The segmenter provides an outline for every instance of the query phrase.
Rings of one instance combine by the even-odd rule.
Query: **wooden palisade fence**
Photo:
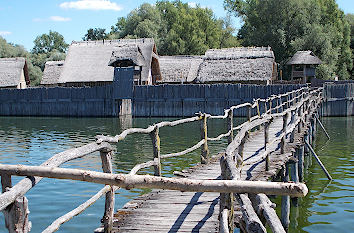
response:
[[[311,91],[306,87],[283,94],[270,97],[266,99],[257,99],[250,103],[241,104],[226,110],[224,115],[216,116],[200,113],[193,117],[172,121],[161,122],[145,128],[130,128],[113,137],[107,136],[97,136],[95,142],[56,154],[39,166],[9,165],[0,165],[0,170],[3,192],[0,196],[0,209],[5,213],[6,226],[10,232],[28,232],[30,227],[27,204],[24,195],[44,177],[63,179],[70,179],[105,184],[104,188],[80,206],[54,221],[54,222],[42,232],[54,232],[64,223],[82,212],[96,201],[103,195],[106,195],[105,210],[102,220],[105,232],[111,232],[114,212],[114,191],[118,188],[153,188],[200,192],[216,192],[221,193],[220,206],[220,232],[233,232],[233,204],[235,200],[241,204],[245,223],[245,230],[258,229],[266,231],[256,212],[262,213],[274,232],[283,232],[284,230],[277,217],[271,203],[265,194],[274,195],[287,195],[287,201],[291,197],[301,197],[307,195],[307,186],[298,182],[292,183],[257,181],[240,181],[243,161],[243,146],[251,131],[256,128],[265,127],[264,136],[265,150],[262,156],[268,161],[265,169],[269,169],[269,154],[275,151],[270,145],[280,144],[281,153],[285,153],[286,144],[285,139],[289,134],[292,141],[296,132],[303,132],[309,121],[309,116],[314,113],[321,101],[322,88]],[[221,159],[222,176],[224,180],[196,180],[183,178],[175,179],[161,177],[161,160],[172,157],[181,156],[201,148],[201,163],[208,163],[209,158],[208,141],[216,141],[228,137],[229,144],[224,155]],[[149,134],[152,140],[153,154],[153,160],[137,165],[127,174],[112,174],[112,146],[108,143],[116,143],[123,140],[126,136],[134,133]],[[195,145],[180,152],[160,155],[159,128],[178,125],[197,121],[201,124],[201,140]],[[99,150],[101,156],[103,173],[85,170],[58,168],[62,164],[71,160],[83,157]],[[208,138],[207,125],[208,119],[226,119],[228,123],[228,132],[213,138]],[[282,133],[273,140],[269,141],[268,133],[269,125],[276,117],[283,117],[284,123]],[[247,121],[237,126],[233,125],[234,110],[247,107],[248,111]],[[154,176],[144,175],[135,175],[139,170],[154,166]],[[11,185],[11,175],[28,176],[15,185]],[[250,198],[259,204],[259,209],[253,210]],[[303,175],[299,176],[302,182]],[[287,118],[291,119],[289,124]]]

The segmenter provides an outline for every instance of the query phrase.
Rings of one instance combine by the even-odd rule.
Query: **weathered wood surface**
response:
[[[155,190],[150,193],[129,202],[115,214],[113,232],[120,232],[217,232],[219,229],[219,223],[218,219],[219,211],[219,194],[215,193],[205,193],[185,192],[165,190]],[[293,157],[292,148],[297,145],[300,145],[303,135],[295,134],[293,143],[285,143],[285,153],[281,158],[278,151],[269,155],[269,170],[265,172],[265,157],[260,155],[265,152],[264,145],[265,141],[264,136],[264,131],[262,128],[260,131],[250,132],[249,136],[244,145],[244,162],[241,175],[241,180],[261,180],[265,181],[276,175],[283,166]],[[208,165],[199,165],[190,169],[182,173],[183,176],[191,179],[218,179],[221,173],[218,159],[214,157]],[[276,137],[280,135],[283,125],[283,118],[280,116],[273,120],[269,126],[268,132],[268,139],[271,143]],[[279,219],[276,220],[270,203],[268,201],[267,204],[262,210],[270,221],[269,225],[278,232],[283,232],[282,226],[279,226]],[[268,145],[267,150],[272,151],[279,147],[280,142]],[[239,207],[235,208],[235,215],[237,215],[243,215]],[[237,140],[234,144],[240,144],[242,140]],[[227,211],[221,211],[225,215]],[[248,134],[246,129],[244,134]],[[101,230],[97,228],[97,233]],[[295,122],[298,116],[295,116]],[[288,142],[289,138],[285,140]]]
[[[111,150],[111,146],[108,143],[104,142],[99,144],[95,143],[91,143],[78,148],[74,148],[57,154],[41,164],[41,166],[50,167],[57,167],[66,162],[75,159],[80,158],[95,151],[106,150]],[[13,202],[19,197],[23,196],[34,186],[43,178],[40,177],[29,177],[23,179],[6,192],[0,195],[0,210],[4,210],[8,205]]]

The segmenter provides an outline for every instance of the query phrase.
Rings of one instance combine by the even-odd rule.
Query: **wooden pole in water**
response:
[[[320,126],[329,140],[330,140],[330,137],[323,125],[321,121],[320,120],[316,114],[315,116]]]
[[[287,231],[288,228],[290,223],[290,197],[288,196],[282,196],[281,201],[281,221],[284,228]],[[289,180],[289,165],[287,162],[282,171],[283,172],[282,177],[282,181],[284,182],[288,182]]]
[[[298,150],[297,155],[298,153],[298,168],[299,180],[301,183],[304,179],[304,146],[299,146],[301,147],[296,150]]]
[[[207,164],[209,161],[209,152],[208,145],[207,140],[208,142],[207,135],[207,118],[206,114],[202,114],[201,117],[201,119],[202,117],[200,126],[201,134],[201,139],[204,139],[204,143],[201,148],[201,163],[203,164]]]
[[[154,161],[157,161],[157,163],[158,164],[154,165],[154,175],[157,176],[161,176],[161,170],[160,153],[160,142],[159,131],[159,127],[157,126],[155,126],[154,130],[149,134],[151,138],[153,147],[153,155]]]
[[[305,141],[306,146],[308,147],[312,154],[314,156],[318,163],[321,167],[323,171],[324,171],[326,175],[329,180],[332,180],[332,177],[331,176],[321,161],[315,152],[312,147],[309,143]]]

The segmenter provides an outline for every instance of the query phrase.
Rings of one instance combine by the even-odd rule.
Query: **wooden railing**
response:
[[[261,193],[279,195],[304,196],[307,192],[306,185],[299,183],[258,182],[256,187],[252,181],[239,181],[243,160],[243,146],[248,137],[250,131],[257,127],[265,126],[265,152],[261,155],[268,160],[269,154],[273,152],[270,145],[282,141],[282,151],[285,146],[285,137],[293,132],[297,125],[305,123],[300,119],[306,115],[314,94],[320,95],[321,89],[310,92],[307,87],[297,90],[263,99],[256,99],[251,103],[246,103],[231,107],[225,111],[224,115],[214,116],[204,113],[199,113],[194,117],[172,121],[164,121],[145,128],[130,128],[115,136],[96,136],[96,141],[81,147],[65,151],[55,155],[39,166],[7,165],[0,165],[0,170],[3,192],[0,196],[0,209],[5,213],[6,225],[10,232],[16,232],[16,227],[25,228],[24,232],[28,232],[30,228],[27,215],[22,213],[28,213],[26,203],[22,203],[26,193],[44,177],[64,179],[70,179],[105,184],[107,185],[95,195],[80,206],[54,221],[44,232],[54,232],[64,223],[79,214],[105,194],[106,198],[104,215],[102,220],[104,227],[104,232],[111,232],[114,209],[114,190],[120,187],[129,188],[144,187],[170,189],[186,191],[221,192],[221,223],[226,222],[230,225],[226,228],[231,230],[232,209],[233,193]],[[161,177],[161,160],[172,157],[181,156],[201,148],[201,163],[209,163],[208,141],[217,141],[228,136],[228,146],[226,150],[226,154],[221,161],[223,179],[229,182],[218,180],[210,181],[183,179],[173,179]],[[135,166],[128,175],[120,174],[112,174],[112,148],[109,143],[116,143],[123,140],[128,135],[137,133],[150,135],[153,149],[153,160]],[[196,121],[200,121],[200,130],[201,140],[191,147],[179,152],[161,155],[159,129],[167,126],[171,127]],[[68,161],[85,156],[98,150],[101,156],[103,173],[82,170],[58,168],[57,167]],[[270,143],[267,135],[267,128],[272,120],[276,117],[283,117],[285,121],[290,113],[292,119],[297,110],[301,117],[289,125],[284,122],[283,133]],[[209,119],[227,119],[229,131],[214,138],[208,137],[207,123]],[[234,111],[245,107],[248,113],[247,120],[238,126],[233,125]],[[150,176],[136,175],[138,170],[154,166],[154,177]],[[11,187],[11,175],[30,176]],[[247,194],[237,194],[236,198],[243,203],[248,201]],[[260,201],[264,199],[264,195],[256,196]],[[222,223],[219,229],[225,229]],[[17,216],[25,216],[21,220]],[[22,207],[18,208],[21,202]]]
[[[270,106],[268,111],[266,105],[269,100],[262,100],[265,104],[265,111],[261,118],[253,117],[249,117],[249,122],[243,125],[234,139],[228,146],[225,154],[220,160],[223,180],[239,180],[241,175],[243,161],[243,152],[244,144],[249,134],[248,132],[254,128],[264,126],[264,151],[261,155],[257,157],[258,161],[264,159],[266,164],[265,169],[267,172],[269,169],[269,155],[275,151],[277,147],[271,146],[275,144],[280,144],[280,154],[285,154],[286,137],[289,137],[290,144],[294,142],[294,135],[297,129],[298,134],[301,132],[310,115],[314,113],[321,101],[322,88],[309,92],[308,90],[295,92],[283,95],[287,100],[283,102],[282,98],[279,98],[280,103],[273,110]],[[221,194],[220,199],[220,226],[221,232],[233,232],[233,205],[235,197],[240,204],[245,220],[245,227],[246,232],[266,232],[266,230],[253,208],[250,200],[247,194]],[[274,209],[269,207],[271,203],[264,194],[258,194],[252,199],[257,200],[258,206],[262,206],[262,211],[258,210],[257,212],[262,212],[273,232],[285,232],[275,213]],[[283,121],[283,126],[280,135],[277,136],[269,143],[269,125],[276,117],[282,117]],[[281,113],[278,109],[282,109]],[[290,123],[288,120],[290,115]]]

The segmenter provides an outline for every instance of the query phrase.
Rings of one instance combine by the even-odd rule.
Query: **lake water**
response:
[[[292,208],[290,232],[343,232],[354,231],[353,225],[354,213],[354,146],[353,117],[347,118],[324,118],[323,121],[332,138],[328,143],[323,133],[319,129],[315,148],[324,163],[334,179],[330,184],[314,160],[305,178],[310,191],[308,196],[300,201],[300,208]],[[110,135],[116,135],[126,128],[133,127],[146,127],[160,121],[169,119],[148,118],[126,119],[100,118],[78,118],[0,117],[0,163],[38,165],[52,156],[56,153],[94,141],[94,137],[99,134]],[[56,219],[79,205],[88,199],[104,186],[82,182],[50,179],[44,179],[26,194],[29,201],[30,219],[33,225],[32,232],[41,232]],[[114,172],[119,173],[127,173],[135,164],[151,160],[152,156],[152,150],[151,141],[148,135],[130,135],[124,141],[117,144],[113,160]],[[199,123],[192,123],[180,126],[160,128],[161,144],[161,154],[177,152],[193,145],[200,140]],[[104,198],[101,199],[81,214],[63,225],[58,232],[92,232],[99,224],[104,211]],[[163,161],[163,176],[171,176],[174,171],[179,171],[199,162],[200,149],[190,154],[177,158],[171,158]],[[83,158],[66,163],[62,167],[87,169],[101,171],[101,162],[98,152]],[[128,201],[150,190],[127,190],[121,189],[116,192],[116,209],[120,208]],[[209,136],[213,137],[226,131],[226,122],[219,120],[213,120],[208,123]],[[213,155],[225,148],[227,143],[225,138],[222,142],[209,143],[210,150]],[[6,232],[3,215],[0,216],[0,232]],[[142,172],[152,174],[152,169],[147,169]],[[22,178],[14,177],[14,183]]]

